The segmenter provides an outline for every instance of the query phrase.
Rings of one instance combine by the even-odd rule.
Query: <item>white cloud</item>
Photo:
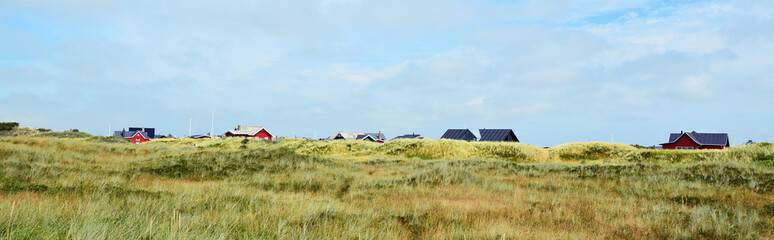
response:
[[[712,84],[710,80],[710,76],[706,75],[700,75],[698,76],[688,76],[682,79],[682,80],[679,84],[679,93],[688,98],[705,99],[711,97],[713,93],[710,86]]]
[[[3,114],[32,119],[32,115],[64,120],[54,123],[64,125],[84,122],[81,118],[97,119],[103,114],[117,119],[121,109],[144,103],[154,110],[184,119],[193,112],[216,109],[235,114],[222,121],[264,121],[290,131],[307,128],[302,119],[315,119],[314,124],[339,128],[373,125],[388,126],[396,131],[406,131],[402,127],[439,129],[451,119],[497,125],[557,123],[565,120],[587,125],[586,130],[612,127],[608,120],[635,119],[642,116],[669,114],[668,110],[656,107],[676,102],[690,105],[687,109],[701,109],[699,102],[715,101],[738,106],[740,101],[769,101],[768,89],[772,89],[774,36],[769,30],[774,23],[768,1],[695,1],[672,3],[657,1],[530,1],[515,3],[455,1],[391,1],[325,0],[311,2],[276,1],[226,2],[221,3],[180,1],[154,3],[93,1],[33,3],[8,3],[0,12],[0,35],[13,37],[0,39],[0,84],[8,89],[0,92],[0,105],[19,104],[19,108],[3,108]],[[27,15],[35,30],[10,24],[6,19]],[[126,90],[145,92],[149,99],[135,99]],[[69,100],[51,103],[40,99],[44,97]],[[161,119],[161,123],[176,126],[177,122]],[[582,122],[598,114],[597,122]],[[652,120],[655,128],[667,123]],[[35,114],[21,110],[41,108]],[[81,109],[108,109],[100,113]],[[352,112],[361,113],[349,120]],[[736,96],[721,100],[720,96]]]
[[[469,107],[480,107],[484,106],[485,97],[483,96],[479,97],[478,97],[470,99],[466,104]]]

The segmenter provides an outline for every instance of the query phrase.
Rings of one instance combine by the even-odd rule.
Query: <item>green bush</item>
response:
[[[0,122],[0,131],[10,131],[14,129],[19,127],[19,123],[17,122]]]

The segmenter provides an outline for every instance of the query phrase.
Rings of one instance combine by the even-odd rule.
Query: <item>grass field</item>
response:
[[[774,238],[774,146],[767,144],[735,147],[720,151],[670,151],[644,150],[621,144],[589,143],[566,144],[546,149],[521,144],[423,140],[392,141],[384,144],[343,141],[328,142],[293,140],[274,142],[236,139],[162,140],[136,145],[110,138],[48,134],[43,136],[0,137],[0,239],[72,238],[77,239],[231,239],[238,238],[301,239],[595,239],[749,239]]]

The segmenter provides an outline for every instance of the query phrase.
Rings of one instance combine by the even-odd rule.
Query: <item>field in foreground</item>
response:
[[[639,150],[626,146],[596,143],[562,145],[549,150],[516,144],[472,144],[453,141],[403,141],[384,145],[349,142],[286,141],[278,143],[232,139],[195,141],[185,140],[161,141],[137,145],[101,138],[1,137],[0,142],[0,238],[14,239],[65,238],[88,239],[246,238],[327,239],[331,238],[398,239],[436,239],[455,238],[484,239],[595,239],[604,238],[749,239],[774,238],[774,171],[771,167],[773,147],[767,144],[704,152]]]

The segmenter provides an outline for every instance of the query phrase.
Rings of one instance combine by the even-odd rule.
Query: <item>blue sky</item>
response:
[[[0,104],[0,121],[18,121],[22,125],[60,130],[74,128],[105,136],[110,124],[115,129],[133,126],[155,127],[158,133],[187,135],[189,118],[193,118],[193,133],[209,133],[211,112],[215,113],[215,133],[223,133],[238,124],[264,126],[279,136],[327,136],[339,131],[382,131],[389,137],[415,132],[437,140],[446,128],[513,128],[523,143],[542,146],[581,141],[611,141],[649,146],[666,141],[670,132],[687,131],[729,132],[733,145],[750,140],[774,142],[774,57],[774,1],[574,1],[371,1],[349,0],[296,1],[0,1]]]

